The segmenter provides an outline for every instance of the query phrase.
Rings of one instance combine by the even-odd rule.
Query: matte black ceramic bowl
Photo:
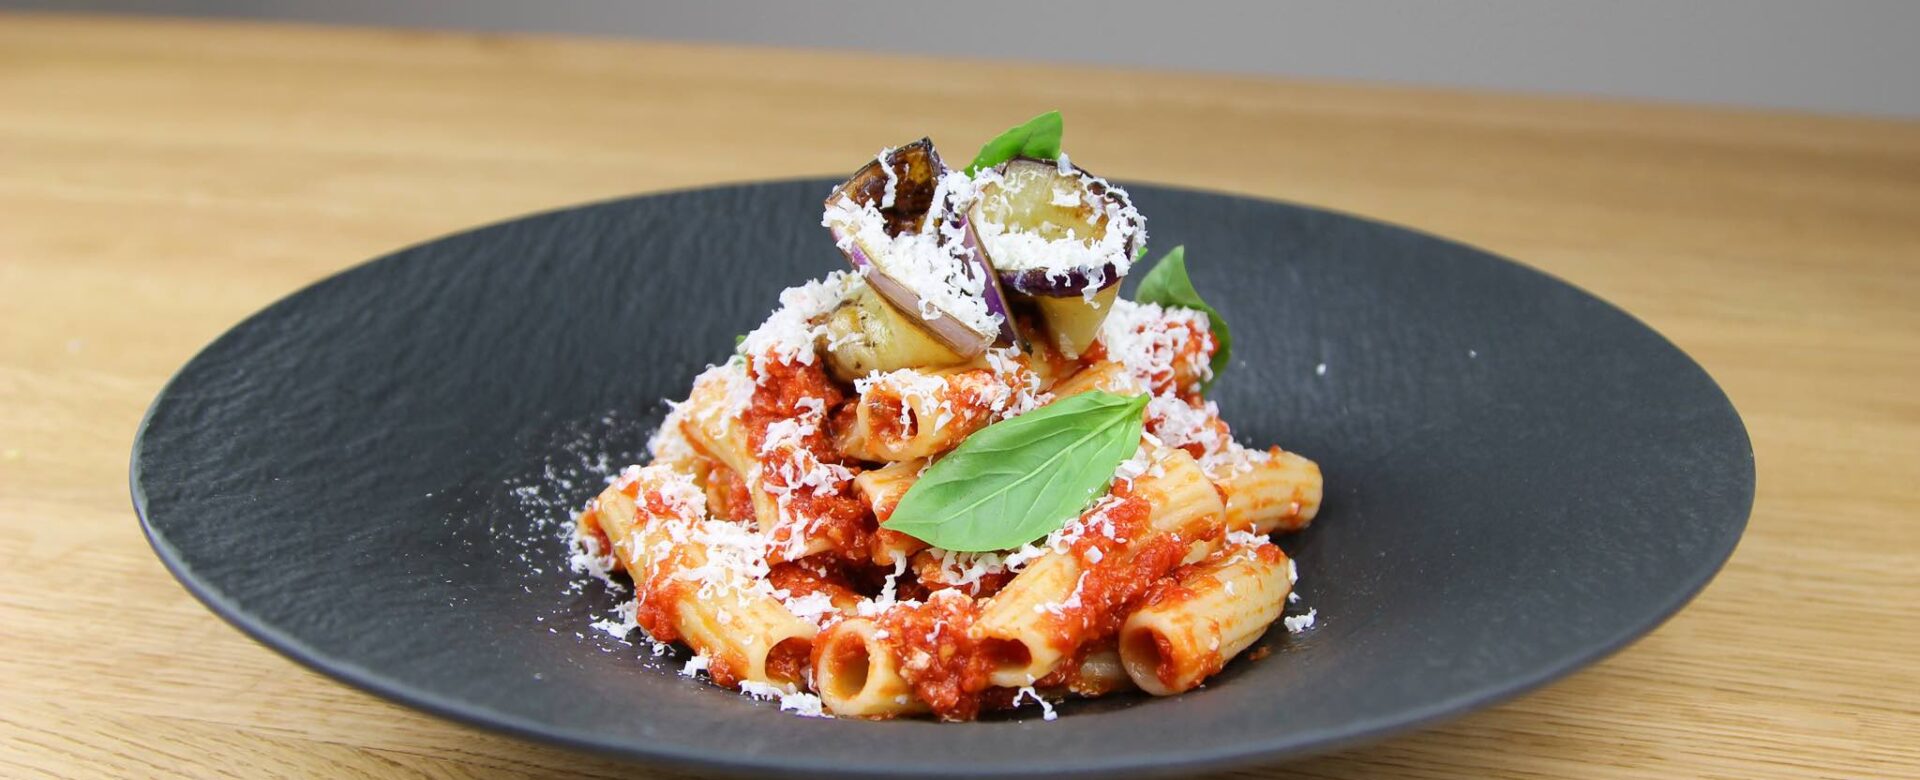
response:
[[[774,774],[1084,776],[1157,773],[1275,761],[1397,732],[1496,702],[1565,675],[1620,648],[1674,613],[1709,580],[1737,542],[1754,490],[1751,449],[1738,416],[1708,375],[1672,344],[1612,305],[1524,266],[1416,232],[1299,206],[1158,187],[1132,189],[1160,248],[1185,243],[1195,284],[1234,326],[1236,355],[1213,394],[1243,441],[1280,444],[1319,460],[1328,482],[1324,511],[1309,531],[1284,540],[1303,570],[1301,609],[1316,608],[1319,626],[1297,638],[1276,627],[1268,659],[1235,662],[1203,689],[1168,699],[1127,698],[1066,706],[1057,722],[1026,714],[975,724],[804,719],[675,674],[678,664],[588,628],[616,605],[615,595],[568,572],[562,535],[567,512],[595,493],[607,468],[635,460],[664,406],[773,307],[779,289],[842,266],[817,217],[829,181],[795,181],[666,193],[539,215],[420,245],[327,279],[246,320],[195,357],[156,399],[134,445],[133,500],[160,559],[211,609],[266,645],[348,683],[438,714],[517,735],[672,765]]]

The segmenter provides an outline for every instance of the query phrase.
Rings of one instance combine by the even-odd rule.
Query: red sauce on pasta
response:
[[[857,470],[859,464],[844,457],[836,449],[824,423],[825,416],[845,403],[845,395],[826,375],[820,361],[802,364],[763,360],[756,366],[766,377],[758,383],[742,419],[751,450],[759,454],[772,424],[819,411],[823,423],[803,430],[798,448],[820,464],[837,465]],[[784,494],[785,507],[804,524],[801,528],[774,529],[776,541],[797,531],[812,539],[824,539],[838,555],[856,560],[868,553],[874,522],[866,506],[856,495],[850,480],[844,481],[835,492],[816,493],[812,486],[788,486],[785,474],[811,465],[795,462],[804,458],[793,450],[784,448],[759,456],[763,483],[772,491]]]
[[[876,625],[888,633],[882,641],[894,652],[902,675],[920,699],[943,720],[973,720],[980,711],[994,661],[970,636],[970,629],[980,613],[978,603],[955,591],[946,595],[936,594],[923,604],[898,606],[877,618]]]
[[[611,560],[611,570],[619,571],[625,568],[618,555],[614,554],[611,541],[600,523],[597,508],[590,507],[582,512],[576,519],[576,525],[583,544],[588,550]]]
[[[637,595],[636,623],[655,641],[666,643],[680,641],[682,637],[677,629],[679,593],[689,583],[673,580],[666,575],[650,577],[644,587],[636,580]]]
[[[717,498],[717,505],[710,505],[709,510],[714,517],[733,519],[746,519],[754,517],[754,511],[751,493],[744,479],[736,472],[722,465],[714,464],[708,473],[707,480],[712,487],[709,494]]]
[[[710,677],[715,684],[728,688],[736,688],[748,670],[747,664],[737,653],[724,652],[710,657],[707,670]]]
[[[1113,492],[1118,499],[1099,511],[1114,528],[1111,536],[1103,532],[1089,532],[1074,542],[1069,551],[1083,562],[1082,577],[1073,595],[1064,604],[1048,605],[1055,618],[1047,621],[1052,629],[1049,638],[1057,649],[1072,651],[1090,639],[1114,635],[1125,616],[1127,606],[1175,567],[1186,552],[1188,541],[1165,535],[1142,541],[1147,532],[1151,505],[1141,497],[1128,495],[1124,484]]]
[[[805,640],[796,638],[783,641],[770,650],[766,660],[766,673],[772,679],[800,684],[804,681],[811,662],[812,643]]]
[[[787,591],[796,597],[814,594],[825,594],[839,609],[851,609],[863,598],[837,566],[819,560],[817,555],[795,561],[772,565],[768,574],[768,581],[775,589]]]

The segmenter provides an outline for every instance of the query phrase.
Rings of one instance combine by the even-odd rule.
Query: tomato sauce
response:
[[[654,578],[637,596],[636,623],[658,642],[669,643],[682,640],[677,627],[680,592],[688,583],[662,576]]]
[[[786,508],[804,523],[798,530],[810,539],[824,539],[838,555],[857,561],[868,552],[875,523],[864,502],[857,497],[850,480],[839,486],[839,491],[817,495],[811,487],[797,487],[787,493],[783,470],[796,467],[794,451],[782,449],[760,457],[763,483],[782,490]],[[755,387],[751,402],[742,419],[752,451],[759,454],[771,424],[818,411],[826,414],[846,404],[846,394],[830,381],[819,361],[807,364],[794,364],[762,359],[757,366],[765,377]],[[824,425],[814,426],[800,438],[800,448],[822,464],[843,466],[858,471],[859,464],[840,455]],[[785,534],[792,534],[796,529],[785,529]]]
[[[917,696],[941,719],[952,721],[975,720],[983,705],[994,660],[971,637],[971,628],[979,614],[979,603],[956,592],[948,596],[936,596],[919,605],[905,605],[889,610],[876,620],[878,628],[888,633],[883,641],[899,661],[900,671]]]
[[[709,491],[710,501],[713,505],[709,507],[710,514],[718,518],[731,519],[752,519],[754,515],[751,493],[744,479],[737,473],[723,465],[714,464],[708,472],[707,481],[711,487]]]
[[[615,572],[624,570],[624,563],[614,551],[609,537],[600,523],[598,510],[594,507],[588,507],[576,519],[576,529],[587,552],[606,558],[610,563],[608,569]]]
[[[767,579],[775,589],[787,591],[795,596],[805,596],[815,594],[825,594],[838,609],[852,609],[862,598],[836,564],[817,560],[817,555],[795,561],[779,563],[770,568]]]
[[[1072,652],[1090,639],[1116,634],[1126,614],[1126,607],[1172,569],[1186,553],[1188,541],[1164,534],[1146,540],[1151,505],[1143,498],[1131,495],[1124,484],[1112,493],[1119,499],[1100,511],[1113,527],[1112,535],[1091,529],[1071,545],[1069,552],[1082,561],[1082,577],[1073,597],[1063,604],[1049,605],[1055,619],[1047,621],[1051,629],[1049,638],[1057,649]]]
[[[799,685],[805,680],[805,676],[811,662],[812,643],[806,640],[796,638],[783,641],[770,650],[765,663],[767,676],[773,680],[790,682]]]
[[[983,574],[971,582],[959,583],[954,572],[944,567],[938,557],[930,553],[922,552],[914,555],[909,561],[916,578],[929,592],[946,589],[957,589],[971,597],[987,598],[1001,590],[1017,573],[1004,569]]]
[[[709,658],[707,670],[712,681],[717,685],[727,688],[736,688],[747,671],[747,664],[737,654],[723,653]]]

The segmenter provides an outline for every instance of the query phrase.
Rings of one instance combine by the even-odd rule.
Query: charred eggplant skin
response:
[[[829,195],[827,203],[844,196],[856,204],[874,204],[885,221],[886,232],[890,237],[920,231],[934,204],[940,178],[947,170],[931,140],[924,138],[902,146],[864,165]],[[887,194],[890,188],[894,195],[889,206]]]
[[[978,355],[994,344],[1013,344],[1016,338],[996,276],[966,225],[965,214],[940,201],[940,181],[948,172],[932,142],[925,138],[880,154],[830,193],[824,204],[829,229],[846,258],[884,300],[943,345],[964,356]],[[837,217],[851,206],[856,210],[871,208],[880,216],[879,230],[889,239],[931,242],[966,264],[965,274],[982,283],[981,300],[985,313],[998,318],[998,326],[987,326],[985,316],[965,321],[944,309],[954,303],[913,287],[897,275],[898,269],[876,254],[891,251],[885,241],[873,236],[870,222],[863,235],[854,218]],[[943,224],[928,224],[934,218],[948,220]]]
[[[1053,272],[1041,269],[998,273],[999,280],[1006,289],[1018,294],[1036,297],[1083,297],[1088,287],[1092,286],[1090,268],[1074,268],[1063,273]],[[1116,285],[1123,279],[1115,264],[1109,263],[1100,268],[1100,278],[1104,280],[1093,289],[1104,290]]]

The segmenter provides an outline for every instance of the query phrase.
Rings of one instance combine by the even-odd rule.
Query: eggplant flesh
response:
[[[1124,194],[1075,166],[1064,171],[1056,162],[1019,158],[999,168],[999,179],[983,186],[970,215],[976,232],[982,225],[993,226],[983,243],[1003,285],[1018,294],[1038,296],[1085,296],[1120,282],[1144,233],[1135,212]],[[1036,256],[1060,242],[1072,242],[1086,248],[1071,252],[1079,257],[1064,266]],[[1109,240],[1108,231],[1119,230],[1125,238],[1117,243]],[[1116,215],[1132,224],[1114,224]]]
[[[967,227],[964,214],[952,213],[939,188],[940,178],[948,172],[931,142],[925,138],[882,154],[834,190],[826,200],[827,226],[844,255],[877,294],[945,347],[964,356],[976,356],[995,343],[1011,344],[1016,338],[995,275]],[[963,273],[982,283],[981,309],[971,307],[964,291],[919,290],[900,275],[900,263],[938,269],[956,260],[965,264]],[[880,216],[878,231],[863,214],[869,206]],[[965,319],[950,309],[971,310],[975,316]]]
[[[872,287],[862,287],[829,314],[827,322],[827,367],[834,378],[850,383],[875,371],[885,372],[905,368],[930,368],[957,365],[968,362],[969,358],[953,351],[884,299]]]
[[[1046,344],[1068,358],[1077,358],[1096,338],[1136,249],[1144,239],[1144,224],[1123,193],[1076,166],[1063,169],[1057,162],[1020,158],[998,169],[999,178],[982,186],[969,215],[1000,281],[1018,305],[1030,307],[1044,327]]]
[[[1050,345],[1064,356],[1075,360],[1088,349],[1098,336],[1104,321],[1111,311],[1120,289],[1117,284],[1098,291],[1090,302],[1079,294],[1068,297],[1038,296],[1031,298],[1051,340]]]

